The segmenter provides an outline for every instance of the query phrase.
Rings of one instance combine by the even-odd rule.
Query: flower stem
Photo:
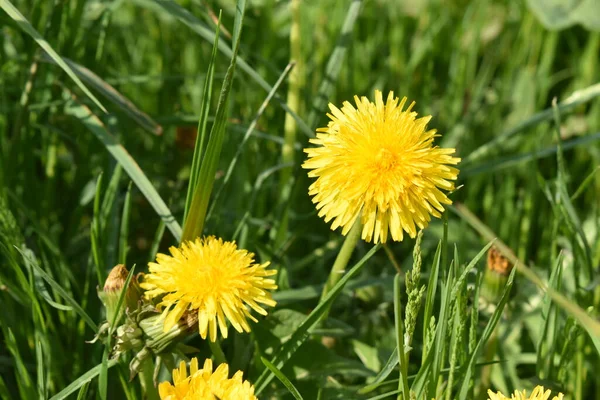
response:
[[[358,217],[353,226],[347,235],[343,244],[339,252],[332,268],[328,279],[323,289],[321,296],[321,302],[329,292],[342,277],[352,254],[361,235],[361,231],[362,225]],[[323,319],[327,316],[327,311],[322,317]]]
[[[217,365],[224,364],[222,363],[227,363],[227,361],[223,351],[221,347],[219,339],[216,339],[215,343],[209,340],[208,339],[209,346],[214,357]]]
[[[151,357],[149,357],[144,360],[142,365],[142,369],[138,374],[144,395],[143,399],[150,400],[160,400],[159,395],[156,387],[155,387],[153,378],[154,372],[154,364]]]

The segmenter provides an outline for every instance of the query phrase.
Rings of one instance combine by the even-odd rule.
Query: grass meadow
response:
[[[509,395],[541,385],[572,400],[600,399],[600,6],[597,1],[492,0],[343,0],[0,0],[0,399],[159,399],[157,383],[173,381],[172,370],[194,358],[228,364],[229,376],[240,370],[258,399],[488,399],[488,389]],[[420,116],[432,115],[428,128],[438,130],[434,145],[457,150],[459,176],[447,196],[453,201],[416,236],[376,243],[358,239],[355,228],[347,236],[320,217],[308,189],[315,180],[303,166],[317,128],[328,126],[328,102],[340,107],[356,95],[374,99],[375,90],[407,97]],[[240,332],[232,325],[214,341],[200,337],[202,319],[175,318],[170,332],[155,322],[158,299],[142,298],[139,285],[158,254],[169,254],[170,246],[210,234],[252,252],[258,264],[269,262],[277,287],[264,316],[254,311],[249,332]],[[252,399],[234,391],[185,397],[189,399]],[[212,290],[221,275],[189,290]],[[119,263],[127,267],[116,277],[108,274]]]

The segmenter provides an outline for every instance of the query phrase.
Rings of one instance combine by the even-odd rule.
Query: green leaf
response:
[[[293,396],[297,400],[303,400],[301,395],[295,387],[286,376],[269,361],[263,357],[261,357],[261,361],[284,385]]]
[[[50,45],[35,29],[13,4],[8,0],[0,0],[0,6],[17,24],[21,29],[35,40],[41,48],[45,50],[48,54],[67,74],[81,89],[100,109],[106,113],[107,111],[100,102],[89,90],[78,77],[77,75],[61,57],[58,53],[56,53]]]

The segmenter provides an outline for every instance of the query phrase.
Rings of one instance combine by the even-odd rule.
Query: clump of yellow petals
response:
[[[330,121],[327,127],[317,129],[317,137],[310,142],[319,146],[305,150],[309,157],[302,167],[311,170],[308,175],[318,179],[308,188],[321,217],[327,222],[333,220],[331,230],[342,226],[342,234],[346,235],[358,216],[363,224],[362,237],[365,241],[386,242],[389,232],[393,240],[402,241],[404,231],[412,237],[416,236],[418,228],[423,229],[428,225],[431,215],[439,218],[444,210],[443,204],[452,203],[442,190],[452,190],[459,171],[449,165],[456,165],[461,159],[451,156],[456,149],[435,147],[433,143],[436,131],[426,129],[430,116],[417,118],[417,113],[412,110],[414,102],[403,110],[407,98],[400,100],[390,92],[384,104],[381,91],[376,91],[374,104],[365,97],[354,96],[356,107],[345,101],[341,110],[330,103]]]
[[[551,394],[551,390],[544,391],[544,386],[538,386],[533,389],[532,394],[528,396],[526,390],[520,391],[516,390],[511,396],[510,398],[505,396],[500,392],[498,392],[495,394],[489,389],[488,392],[489,400],[546,400],[550,399]],[[553,397],[552,400],[563,400],[564,396],[561,392],[558,395]]]
[[[242,380],[243,373],[240,371],[236,372],[232,378],[228,378],[229,369],[227,364],[220,364],[214,372],[211,359],[206,360],[202,369],[198,369],[198,360],[194,357],[190,363],[190,372],[188,377],[185,362],[181,361],[179,369],[173,370],[173,385],[168,382],[161,382],[158,388],[161,400],[258,400],[254,393],[254,387],[247,381]]]
[[[186,311],[198,313],[199,333],[204,340],[209,335],[211,342],[217,339],[217,326],[223,337],[227,337],[227,319],[238,332],[251,331],[247,319],[257,321],[251,314],[251,309],[262,315],[267,315],[266,311],[260,304],[271,306],[276,304],[269,291],[278,288],[274,280],[266,277],[275,275],[277,271],[265,269],[270,263],[254,264],[254,254],[238,248],[234,242],[229,242],[210,236],[183,243],[179,248],[170,247],[171,256],[164,254],[157,254],[156,263],[149,263],[149,272],[141,285],[147,298],[163,296],[158,306],[165,308],[163,312],[165,333],[173,327]]]

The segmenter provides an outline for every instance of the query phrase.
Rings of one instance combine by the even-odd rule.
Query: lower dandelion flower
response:
[[[451,156],[456,150],[434,147],[433,142],[436,131],[426,129],[430,116],[416,119],[417,113],[412,111],[413,103],[403,110],[407,98],[400,101],[390,92],[384,104],[381,91],[376,91],[374,104],[364,97],[355,96],[356,108],[346,101],[341,109],[330,104],[330,121],[327,127],[318,129],[316,138],[310,141],[319,147],[305,149],[309,159],[302,166],[310,170],[309,177],[318,178],[310,187],[309,192],[326,223],[333,219],[332,230],[342,226],[342,234],[346,235],[359,216],[363,225],[361,237],[367,241],[386,242],[389,232],[393,240],[402,241],[404,232],[415,238],[418,228],[422,229],[428,225],[431,215],[439,218],[444,210],[443,204],[452,204],[442,190],[452,190],[459,171],[450,165],[458,164],[461,159]]]
[[[490,389],[488,392],[489,400],[548,400],[551,395],[551,390],[544,391],[544,386],[537,386],[532,391],[531,395],[527,395],[526,390],[520,391],[516,390],[511,396],[510,398],[505,396],[500,392],[497,392],[495,395]],[[564,396],[561,392],[558,395],[553,397],[552,400],[563,400]]]
[[[260,304],[271,306],[276,304],[269,291],[278,288],[274,280],[266,277],[275,275],[277,271],[265,269],[270,263],[254,264],[254,254],[238,248],[234,242],[228,242],[211,236],[183,243],[179,248],[170,247],[171,256],[158,253],[155,263],[148,264],[150,273],[146,275],[141,287],[146,290],[145,295],[149,298],[163,296],[159,306],[164,308],[164,330],[168,331],[173,327],[186,311],[197,312],[200,336],[205,339],[208,335],[213,343],[217,338],[217,326],[223,337],[227,337],[227,319],[238,332],[251,331],[247,319],[257,321],[252,315],[250,309],[262,315],[267,315],[266,311]]]
[[[202,369],[198,369],[198,360],[194,357],[190,363],[190,372],[188,377],[185,362],[181,361],[179,369],[173,370],[173,384],[166,382],[162,382],[158,387],[161,400],[258,400],[254,393],[254,387],[247,381],[243,381],[243,373],[240,371],[236,372],[232,378],[228,378],[229,369],[227,364],[220,364],[214,372],[211,359],[206,360]]]

